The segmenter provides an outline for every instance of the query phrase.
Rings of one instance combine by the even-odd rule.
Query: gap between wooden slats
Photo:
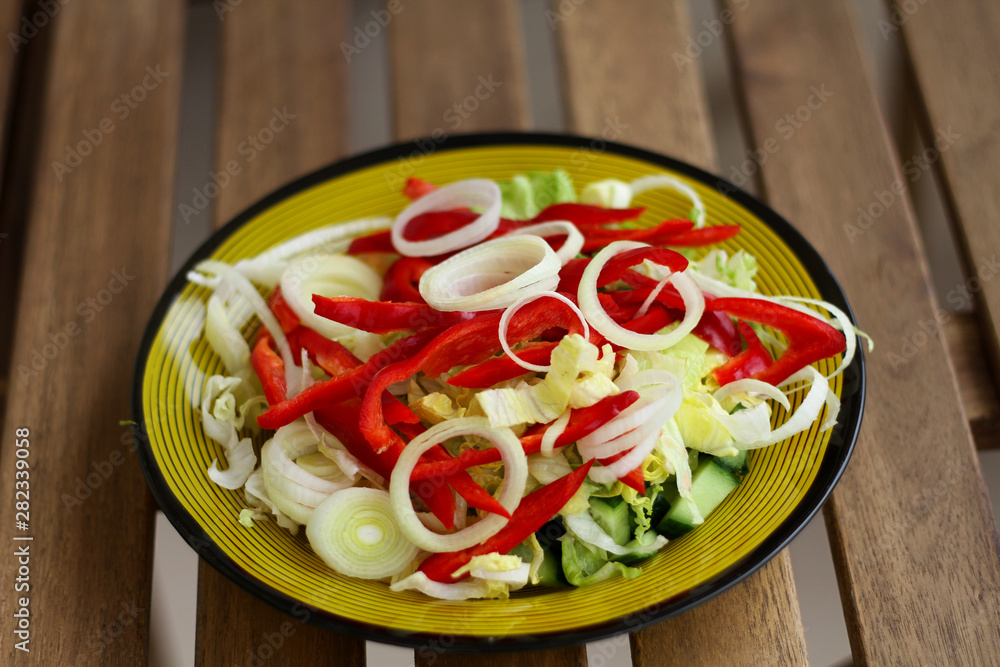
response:
[[[37,375],[15,380],[8,398],[4,425],[12,446],[15,427],[30,429],[30,529],[15,531],[13,506],[0,530],[5,545],[29,546],[31,639],[28,654],[14,648],[15,595],[4,594],[2,604],[3,664],[53,665],[95,663],[139,665],[146,664],[152,545],[153,505],[132,449],[130,431],[118,421],[128,418],[133,364],[144,325],[165,282],[183,31],[183,4],[172,0],[63,4],[32,39],[45,46],[41,105],[33,110],[42,120],[36,143],[24,218],[23,275],[14,328],[13,366],[31,365],[34,352],[49,353]],[[14,503],[14,446],[0,447],[0,477],[5,498]],[[5,592],[14,592],[18,568],[4,564],[0,578]],[[66,172],[68,146],[77,154]],[[13,542],[14,536],[34,536],[33,542]],[[129,96],[135,107],[128,110],[122,96]]]
[[[242,3],[221,15],[221,55],[215,171],[222,173],[234,161],[240,168],[215,200],[215,225],[221,226],[240,211],[288,181],[344,156],[348,145],[346,93],[347,89],[346,63],[338,45],[349,34],[346,4],[312,0],[286,4]],[[284,638],[280,650],[268,651],[267,665],[313,664],[329,655],[339,665],[365,665],[364,641],[321,629],[275,609],[237,586],[206,564],[200,561],[195,657],[198,665],[249,664],[266,644],[266,638],[278,632]],[[242,142],[266,128],[281,128],[253,160],[238,148]]]
[[[597,136],[619,127],[618,134],[611,138],[650,148],[712,170],[716,159],[708,122],[709,114],[698,67],[693,62],[678,68],[672,54],[684,52],[689,25],[687,5],[683,1],[618,3],[592,0],[563,15],[558,28],[564,63],[571,131]],[[748,664],[807,664],[805,640],[788,554],[787,549],[742,583],[697,608],[632,635],[634,665],[661,664],[664,655],[682,654],[687,665]]]
[[[737,66],[747,100],[747,117],[757,146],[774,133],[775,123],[811,100],[814,108],[761,169],[764,190],[773,206],[796,224],[820,251],[843,282],[861,325],[882,347],[868,357],[869,394],[861,437],[851,464],[826,509],[855,659],[860,664],[988,664],[1000,651],[996,628],[1000,619],[1000,562],[997,534],[956,387],[954,371],[941,340],[936,337],[905,363],[889,361],[902,336],[917,330],[920,321],[934,316],[910,204],[901,198],[858,243],[851,244],[843,228],[878,183],[888,187],[901,178],[857,46],[851,19],[844,2],[802,3],[786,0],[745,6],[733,27]]]

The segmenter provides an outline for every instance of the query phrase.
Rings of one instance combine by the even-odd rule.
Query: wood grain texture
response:
[[[524,48],[517,0],[491,0],[487,2],[452,2],[448,0],[424,0],[419,3],[403,4],[389,26],[394,102],[393,114],[396,138],[403,141],[440,132],[446,135],[499,129],[524,130],[530,127]]]
[[[4,639],[0,661],[6,665],[141,665],[147,663],[154,507],[136,460],[131,432],[118,421],[128,419],[134,360],[144,326],[165,283],[178,108],[184,3],[173,0],[125,0],[116,2],[64,4],[46,28],[47,66],[39,115],[44,119],[25,217],[24,274],[15,324],[12,378],[0,458],[0,488],[7,503],[0,532],[7,554],[1,573],[0,626]],[[15,427],[30,429],[30,529],[15,531]],[[19,596],[30,598],[30,654],[14,649],[14,614]],[[29,591],[14,591],[19,566],[13,554],[20,545],[28,545]],[[11,541],[26,534],[35,538],[29,542]]]
[[[1000,280],[995,280],[1000,269],[996,252],[1000,247],[1000,191],[997,187],[996,175],[1000,169],[1000,57],[1000,7],[998,3],[957,0],[949,3],[900,3],[889,23],[882,26],[883,33],[890,39],[903,34],[923,108],[921,118],[926,144],[940,148],[939,172],[943,179],[946,199],[955,220],[969,275],[968,292],[957,297],[965,300],[970,292],[977,303],[994,378],[1000,380]]]
[[[592,0],[556,22],[562,51],[571,131],[615,139],[663,152],[711,170],[716,165],[707,104],[697,64],[675,60],[683,52],[690,29],[685,1],[616,3]],[[703,605],[632,635],[633,659],[635,665],[661,665],[665,657],[682,649],[686,665],[745,664],[750,665],[807,664],[806,646],[787,549],[747,580]],[[621,136],[613,137],[603,133],[616,126],[622,128]]]
[[[777,0],[747,5],[733,25],[734,59],[746,97],[746,109],[753,145],[761,146],[770,137],[780,138],[780,147],[761,168],[763,188],[770,203],[802,231],[823,255],[844,286],[862,328],[876,340],[876,350],[868,356],[868,398],[861,436],[849,468],[825,509],[856,664],[993,664],[1000,652],[1000,544],[947,352],[939,336],[914,337],[922,322],[935,321],[925,264],[909,202],[901,196],[858,238],[849,236],[860,206],[868,206],[874,193],[903,182],[859,49],[846,0],[823,3]]]
[[[942,329],[954,365],[963,406],[978,449],[1000,449],[1000,404],[993,379],[983,362],[985,354],[982,332],[975,314],[952,314],[943,322]]]
[[[433,134],[436,130],[448,135],[458,132],[529,129],[530,118],[520,19],[517,3],[509,0],[469,3],[434,1],[406,4],[390,25],[391,65],[397,139],[401,140]],[[421,648],[416,651],[417,664],[426,667],[433,665],[472,665],[488,667],[503,665],[543,665],[557,667],[586,664],[585,648],[581,646],[563,649],[506,654],[454,655],[427,652]],[[485,94],[487,87],[482,81],[495,81],[500,83],[473,111],[471,103],[465,105],[466,113],[453,107],[475,94],[478,86]],[[437,38],[443,29],[447,32],[447,39]]]
[[[317,0],[287,4],[245,3],[222,15],[219,110],[214,171],[232,175],[216,200],[215,221],[217,227],[265,195],[289,181],[344,156],[348,142],[346,98],[348,67],[338,45],[347,30],[346,4]],[[200,665],[251,664],[255,656],[270,665],[328,664],[365,665],[364,641],[324,630],[303,621],[303,614],[288,615],[245,592],[201,560],[199,566],[196,662]],[[281,647],[271,651],[278,638]]]

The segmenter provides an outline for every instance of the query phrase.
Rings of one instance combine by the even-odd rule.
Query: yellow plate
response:
[[[587,641],[638,628],[698,604],[744,578],[780,550],[817,511],[841,475],[856,440],[863,405],[864,379],[862,356],[830,384],[843,402],[839,426],[822,434],[817,426],[777,445],[752,452],[746,480],[694,532],[672,542],[643,566],[643,575],[631,580],[614,580],[581,588],[544,588],[514,593],[509,600],[436,601],[414,592],[392,593],[385,584],[349,578],[333,572],[314,555],[302,534],[295,538],[268,519],[246,529],[236,519],[247,505],[241,491],[224,490],[210,481],[205,471],[221,451],[202,431],[197,409],[206,378],[225,369],[202,335],[208,290],[186,283],[185,272],[204,257],[235,263],[303,232],[333,223],[378,215],[395,215],[407,204],[400,190],[410,175],[440,184],[471,177],[506,179],[521,173],[562,168],[569,172],[578,190],[592,181],[615,178],[627,181],[653,173],[672,173],[697,191],[706,204],[708,225],[741,224],[741,234],[719,245],[730,252],[743,248],[758,258],[758,286],[764,294],[788,294],[825,299],[848,311],[846,298],[820,257],[785,220],[733,185],[683,163],[630,147],[565,135],[497,134],[448,138],[443,144],[430,138],[402,144],[340,162],[289,185],[243,213],[205,243],[172,281],[153,315],[142,344],[136,370],[133,410],[144,473],[164,513],[201,556],[237,583],[276,606],[325,627],[382,642],[460,650],[544,648]],[[641,220],[652,222],[689,215],[690,202],[676,192],[661,190],[640,194],[635,203],[649,208]],[[818,362],[817,369],[828,375],[840,358]],[[775,427],[788,417],[779,406],[773,418]],[[248,337],[256,326],[246,311]],[[793,410],[801,400],[801,392],[792,397]]]

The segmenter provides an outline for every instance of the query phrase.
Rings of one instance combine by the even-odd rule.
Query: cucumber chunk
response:
[[[748,473],[748,450],[741,450],[736,455],[723,457],[715,457],[716,461],[734,473],[742,475]]]
[[[621,496],[610,498],[590,498],[590,511],[596,523],[619,545],[624,545],[631,540],[633,528],[628,505]]]
[[[631,566],[637,565],[642,562],[658,553],[658,549],[653,548],[643,551],[636,551],[632,553],[620,556],[615,555],[611,555],[609,559]],[[627,548],[647,547],[651,547],[658,536],[656,530],[648,530],[643,534],[641,538],[632,540],[625,545]]]
[[[692,496],[698,509],[704,518],[727,497],[729,493],[739,485],[740,479],[715,459],[708,459],[702,463],[692,477]],[[657,532],[672,539],[683,535],[695,528],[692,511],[689,501],[681,498],[678,493],[674,491],[670,509],[656,527]]]

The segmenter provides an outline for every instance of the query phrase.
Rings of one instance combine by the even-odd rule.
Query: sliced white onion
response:
[[[370,579],[379,579],[391,576],[403,570],[419,554],[419,549],[401,534],[395,522],[389,494],[380,490],[353,486],[334,493],[316,508],[306,525],[306,534],[314,551],[333,569],[348,576]]]
[[[601,250],[586,267],[581,278],[578,293],[579,306],[591,325],[611,342],[626,348],[645,351],[666,349],[675,344],[694,329],[704,312],[705,304],[702,293],[690,276],[690,269],[672,274],[669,279],[684,300],[685,316],[677,327],[667,334],[638,334],[626,329],[614,321],[603,308],[598,297],[597,282],[601,271],[608,261],[620,253],[649,246],[643,243],[631,241],[616,241]]]
[[[697,192],[691,187],[682,181],[672,176],[665,174],[655,174],[636,179],[630,183],[631,192],[633,197],[647,190],[667,188],[677,191],[689,198],[692,203],[694,213],[693,220],[698,228],[704,226],[706,217],[706,210],[703,202]]]
[[[270,510],[274,515],[279,526],[288,530],[294,537],[298,532],[299,525],[278,508],[270,497],[265,484],[262,471],[258,468],[250,475],[245,484],[244,491],[248,504],[258,507],[263,506]]]
[[[393,510],[401,530],[417,546],[430,552],[447,552],[460,550],[479,543],[496,533],[509,521],[506,517],[492,513],[464,529],[448,535],[439,535],[427,529],[418,519],[410,501],[410,476],[421,455],[439,443],[451,438],[474,435],[488,440],[500,451],[504,468],[504,476],[498,501],[511,514],[520,502],[526,485],[528,472],[526,458],[519,440],[509,428],[492,428],[485,417],[465,417],[436,424],[412,440],[404,449],[393,470],[390,481],[390,493]]]
[[[385,216],[336,224],[320,228],[294,237],[252,258],[239,261],[233,267],[250,279],[271,288],[277,285],[290,259],[307,251],[318,250],[322,255],[344,251],[356,236],[389,228],[393,221]]]
[[[671,279],[673,273],[670,273],[660,280],[653,289],[633,316],[632,319],[637,319],[646,315],[650,307],[659,295],[662,290]]]
[[[396,218],[392,227],[392,244],[401,255],[414,257],[439,255],[470,246],[485,239],[493,233],[499,225],[502,200],[500,189],[495,182],[485,179],[468,179],[441,187],[419,198],[404,209]],[[403,233],[410,221],[419,215],[433,211],[454,209],[464,207],[483,210],[477,219],[457,230],[430,240],[412,241],[405,239]]]
[[[569,221],[547,221],[527,226],[512,231],[508,235],[528,234],[544,238],[563,235],[567,236],[561,247],[555,252],[563,266],[581,251],[584,243],[584,237],[577,227]]]
[[[552,291],[546,291],[525,296],[507,307],[500,320],[498,334],[502,349],[513,361],[526,370],[538,372],[547,372],[551,369],[551,365],[541,365],[521,360],[511,349],[507,340],[507,332],[510,321],[515,313],[526,304],[541,298],[553,298],[566,304],[580,319],[583,325],[583,337],[589,340],[589,325],[581,310],[569,299],[562,294]]]
[[[568,409],[547,428],[542,437],[540,445],[540,453],[546,457],[551,457],[555,455],[554,446],[556,441],[566,429],[570,418],[571,410]]]
[[[787,396],[776,387],[768,383],[758,380],[750,378],[743,379],[734,381],[727,384],[716,391],[713,396],[717,401],[721,402],[726,398],[739,393],[753,393],[762,395],[775,401],[787,410],[791,408]]]
[[[580,540],[616,555],[626,555],[639,552],[645,552],[660,548],[667,543],[667,538],[659,534],[652,544],[633,547],[627,547],[617,544],[611,536],[596,523],[589,511],[562,516],[566,527]]]
[[[214,459],[207,472],[209,478],[218,485],[226,489],[235,490],[243,487],[256,466],[257,460],[253,449],[252,442],[249,438],[244,438],[235,446],[229,449],[226,454],[228,467],[224,472],[218,468],[218,459]]]
[[[225,304],[217,290],[209,299],[206,310],[205,336],[214,352],[218,354],[230,376],[241,374],[250,367],[250,351],[249,346],[237,327],[233,325],[229,318]]]
[[[431,580],[423,572],[419,571],[391,585],[390,589],[395,592],[410,590],[416,590],[434,598],[449,600],[461,600],[487,597],[491,592],[488,582],[472,578],[453,583],[444,583]]]
[[[475,312],[507,307],[524,296],[554,289],[560,280],[558,274],[562,265],[557,255],[547,243],[539,237],[527,235],[506,235],[477,245],[453,256],[424,272],[419,282],[419,292],[429,305],[439,310]]]
[[[470,577],[486,581],[495,581],[507,584],[511,590],[517,590],[527,584],[531,567],[529,563],[524,563],[515,569],[496,571],[483,568],[469,568]]]
[[[829,385],[826,378],[817,370],[810,365],[803,369],[786,380],[786,384],[811,378],[811,385],[809,391],[798,408],[784,424],[772,431],[768,437],[748,445],[743,449],[756,449],[779,442],[809,428],[819,416],[827,400]]]

